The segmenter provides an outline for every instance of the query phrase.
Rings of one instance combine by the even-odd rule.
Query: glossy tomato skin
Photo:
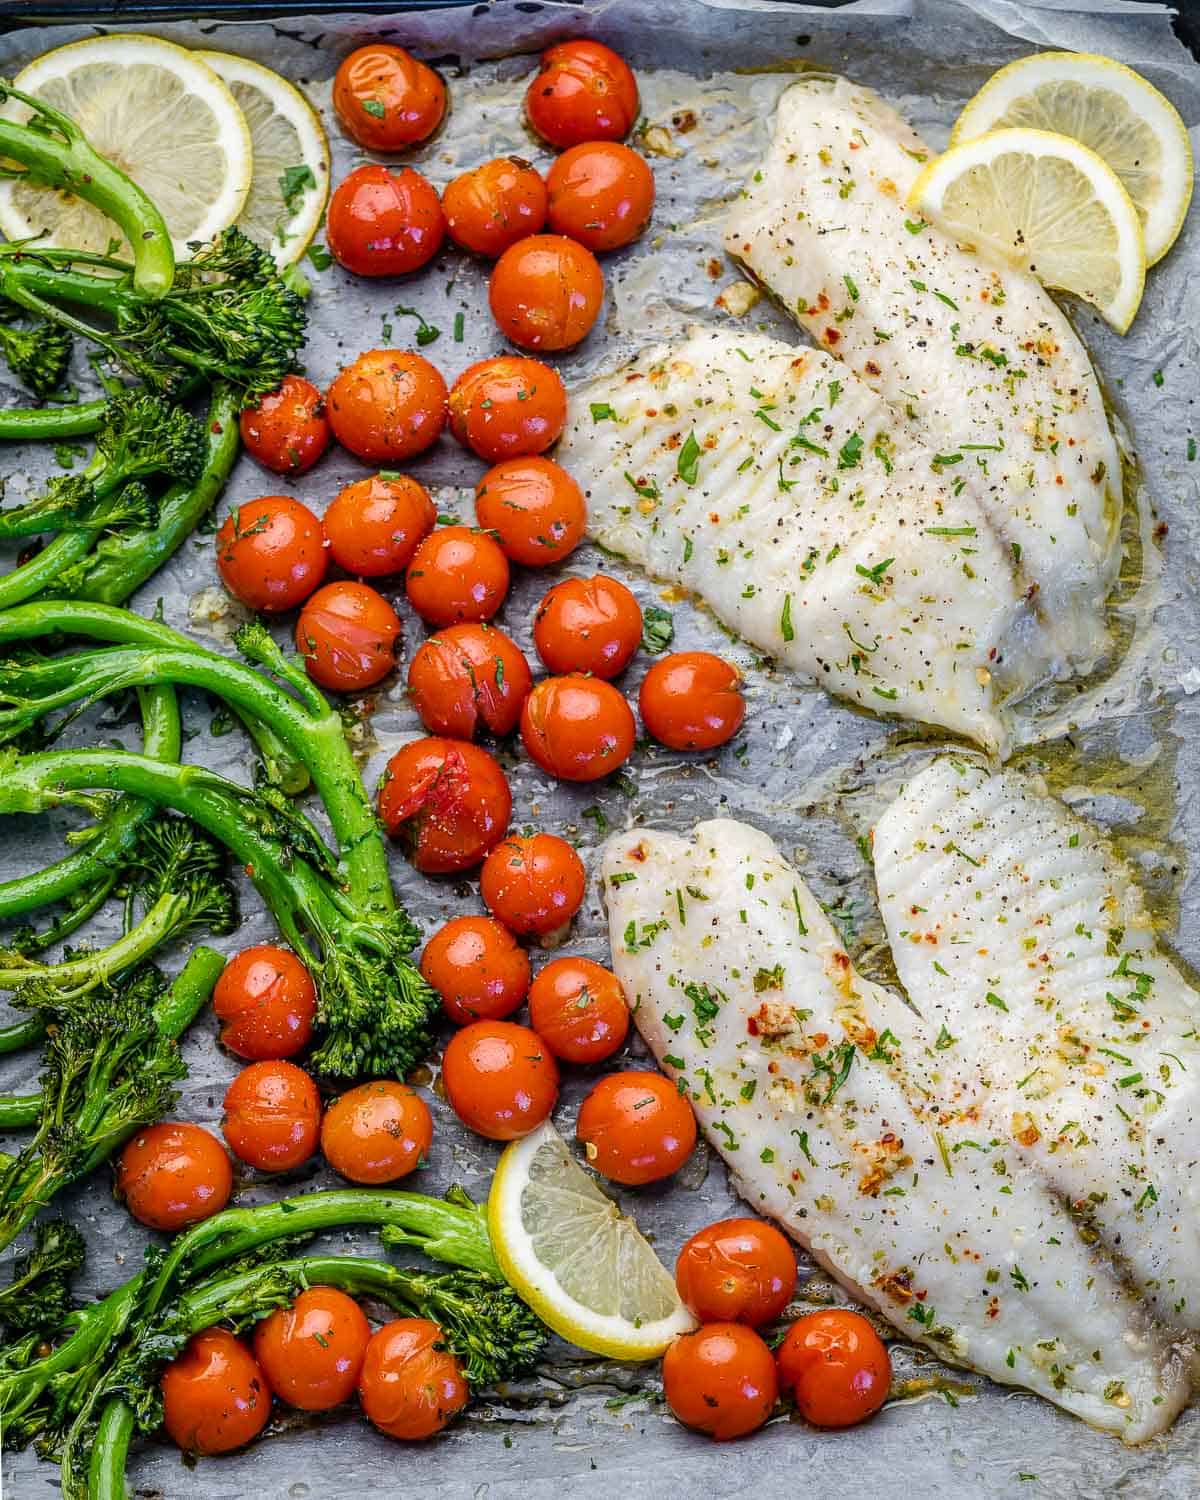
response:
[[[310,1160],[316,1150],[320,1129],[321,1109],[319,1092],[311,1077],[295,1064],[281,1060],[252,1062],[232,1080],[224,1097],[223,1131],[230,1148],[241,1161],[260,1170],[274,1172],[292,1170]]]
[[[322,523],[306,506],[286,496],[266,496],[244,503],[228,515],[216,534],[216,554],[218,569],[227,589],[242,603],[255,610],[267,613],[285,612],[300,603],[322,583],[328,562]]]
[[[629,1011],[622,986],[613,973],[589,959],[568,957],[553,960],[539,972],[529,992],[530,1024],[558,1060],[585,1065],[598,1062],[612,1056],[623,1045],[629,1030]]]
[[[227,963],[213,991],[212,1002],[215,1015],[223,1022],[219,1041],[238,1056],[253,1061],[292,1057],[307,1045],[312,1033],[317,1001],[315,985],[308,970],[291,951],[271,945],[259,945],[241,951]]]
[[[445,236],[445,222],[438,194],[425,177],[411,167],[392,168],[377,164],[366,164],[353,170],[334,190],[327,212],[326,235],[329,250],[345,269],[357,275],[372,278],[402,276],[421,269],[438,253]]]
[[[792,1325],[776,1353],[780,1386],[790,1393],[801,1416],[817,1427],[836,1428],[850,1426],[875,1414],[887,1399],[892,1375],[889,1352],[868,1320],[857,1313],[842,1309],[832,1309],[803,1316]]]
[[[175,1444],[185,1452],[207,1456],[231,1452],[245,1445],[262,1431],[270,1417],[271,1395],[264,1372],[244,1344],[223,1328],[211,1327],[193,1336],[182,1353],[167,1365],[161,1378],[164,1426]]]
[[[525,98],[526,115],[534,131],[553,146],[568,147],[592,140],[621,140],[632,128],[638,116],[639,101],[636,80],[630,68],[616,52],[601,43],[583,39],[554,44],[543,53],[538,73],[528,86]]]
[[[601,1174],[624,1185],[637,1186],[662,1179],[678,1170],[691,1154],[696,1138],[696,1123],[690,1104],[663,1075],[641,1069],[611,1074],[599,1081],[584,1100],[577,1119],[577,1137],[584,1145],[589,1164]]]
[[[437,528],[417,547],[406,576],[406,590],[412,606],[425,621],[439,627],[491,619],[502,605],[510,583],[510,568],[501,548],[490,535],[465,526],[454,525]]]
[[[444,190],[442,202],[449,235],[460,247],[478,255],[495,258],[517,240],[539,232],[545,224],[547,209],[547,188],[541,176],[526,160],[509,156],[494,159],[455,178]]]
[[[583,901],[587,875],[577,852],[564,840],[552,834],[539,833],[531,835],[510,835],[495,846],[484,861],[480,882],[481,895],[489,910],[512,931],[521,934],[546,934],[560,929],[573,918]]]
[[[449,393],[449,422],[454,437],[487,463],[495,463],[506,458],[541,453],[559,439],[566,422],[567,407],[565,386],[557,371],[542,362],[522,356],[506,355],[487,359],[470,366],[457,377]]]
[[[797,1281],[796,1258],[785,1236],[776,1227],[759,1220],[743,1217],[724,1220],[701,1229],[685,1243],[677,1259],[675,1277],[680,1297],[701,1322],[739,1322],[756,1328],[777,1318],[789,1303]]]
[[[550,589],[541,601],[534,621],[533,636],[536,651],[548,670],[557,674],[584,673],[607,680],[621,674],[636,653],[642,637],[643,617],[636,598],[624,584],[604,575],[594,575],[591,579],[567,578]]]
[[[446,89],[436,72],[401,47],[383,43],[374,43],[355,49],[339,65],[334,81],[332,94],[334,107],[344,129],[358,144],[372,151],[397,152],[428,138],[439,126],[446,110]]]
[[[680,652],[662,658],[651,667],[640,687],[639,708],[647,731],[661,743],[675,750],[706,750],[726,743],[741,728],[745,715],[745,703],[740,690],[741,678],[735,667],[721,658],[706,652]]]
[[[312,383],[294,374],[287,374],[277,390],[259,397],[241,412],[240,431],[244,448],[263,466],[277,473],[294,475],[306,472],[316,463],[328,446],[331,434],[324,408],[324,396]]]
[[[379,1185],[399,1180],[423,1164],[428,1157],[433,1131],[432,1116],[424,1100],[408,1086],[395,1080],[378,1080],[362,1084],[341,1095],[327,1110],[321,1132],[322,1149],[331,1166],[350,1181],[364,1185]]]
[[[759,1336],[741,1323],[711,1323],[674,1341],[663,1358],[664,1395],[678,1421],[719,1441],[733,1440],[760,1428],[771,1414],[778,1396],[778,1381],[771,1351]]]
[[[604,275],[593,253],[578,242],[560,235],[529,236],[513,245],[498,258],[489,283],[489,305],[500,332],[522,349],[557,353],[576,346],[588,335],[597,320],[604,297]]]
[[[476,1020],[504,1019],[519,1008],[529,991],[531,970],[529,958],[508,929],[491,917],[467,916],[452,919],[430,938],[419,961],[422,975],[439,994],[446,1013],[455,1024],[461,1026]]]
[[[442,1058],[442,1080],[447,1098],[462,1121],[479,1134],[493,1140],[510,1141],[527,1135],[549,1117],[557,1097],[559,1077],[554,1057],[531,1029],[510,1021],[480,1021],[469,1023],[451,1037]]]
[[[389,835],[402,838],[415,868],[427,874],[455,873],[478,865],[507,830],[512,808],[511,792],[501,767],[489,753],[471,743],[429,736],[402,747],[390,760],[379,789],[378,810]]]
[[[408,673],[408,691],[423,724],[432,734],[472,740],[480,730],[502,737],[517,727],[522,705],[532,686],[532,676],[525,657],[513,640],[502,631],[486,623],[466,623],[450,626],[427,639],[413,656]]]
[[[327,410],[334,434],[342,445],[365,462],[381,464],[403,461],[427,449],[438,439],[446,423],[447,388],[441,375],[428,360],[413,352],[375,349],[362,353],[336,376],[328,391]]]
[[[368,1345],[357,1387],[364,1413],[376,1428],[395,1439],[423,1440],[439,1432],[465,1406],[470,1393],[459,1361],[444,1346],[444,1335],[438,1325],[426,1319],[408,1318],[393,1321],[376,1331]]]
[[[332,560],[347,572],[360,577],[374,578],[400,573],[407,567],[419,543],[434,529],[437,511],[425,487],[409,476],[389,471],[350,483],[342,489],[326,511],[323,521]]]
[[[638,238],[649,224],[655,197],[654,175],[643,157],[627,146],[616,142],[594,141],[572,147],[556,159],[547,174],[548,222],[552,232],[573,238],[596,254],[618,249]]]
[[[214,1135],[197,1125],[185,1122],[161,1122],[138,1131],[125,1145],[117,1165],[116,1190],[133,1216],[149,1228],[172,1232],[207,1218],[225,1208],[232,1191],[232,1171],[228,1155]]]
[[[308,674],[321,688],[345,693],[362,690],[379,682],[393,669],[402,629],[400,619],[386,599],[367,584],[342,580],[323,586],[307,600],[298,617],[295,635],[297,649],[304,658]]]
[[[535,567],[559,562],[575,549],[583,537],[586,524],[586,506],[579,485],[561,466],[539,455],[504,460],[490,469],[477,484],[475,503],[478,525],[493,534],[509,560]]]
[[[277,1309],[255,1327],[253,1341],[254,1354],[274,1395],[299,1410],[326,1411],[349,1399],[357,1384],[370,1336],[370,1325],[358,1304],[338,1288],[315,1286],[304,1289],[290,1306]]]
[[[547,678],[536,684],[523,705],[521,720],[521,738],[532,759],[550,774],[567,781],[590,781],[616,771],[631,755],[637,731],[633,715],[624,697],[608,682],[580,675]]]

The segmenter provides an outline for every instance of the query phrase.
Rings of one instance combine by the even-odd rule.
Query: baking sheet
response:
[[[1197,139],[1200,69],[1171,34],[1165,11],[1142,5],[1032,5],[1000,0],[861,0],[837,10],[756,0],[612,0],[594,6],[511,4],[382,17],[289,18],[273,24],[179,23],[137,28],[261,59],[296,80],[327,119],[337,181],[357,159],[328,108],[335,63],[357,41],[388,36],[436,60],[449,81],[453,109],[445,131],[409,158],[441,186],[456,172],[503,151],[549,160],[522,128],[519,99],[536,53],[547,41],[588,32],[617,45],[638,69],[659,198],[653,227],[640,244],[605,260],[611,295],[604,325],[559,365],[568,383],[693,323],[729,320],[720,295],[739,279],[720,251],[720,212],[764,147],[773,101],[799,69],[830,68],[876,87],[940,147],[959,107],[995,68],[1033,49],[1062,46],[1104,52],[1139,68],[1174,100]],[[168,1443],[150,1442],[130,1463],[137,1496],[307,1500],[337,1493],[440,1497],[674,1496],[694,1485],[715,1496],[896,1492],[938,1496],[1181,1497],[1200,1491],[1200,1413],[1194,1408],[1163,1438],[1131,1451],[1029,1395],[998,1389],[897,1344],[892,1353],[913,1394],[861,1429],[822,1435],[782,1419],[743,1444],[720,1448],[677,1427],[658,1400],[656,1370],[604,1364],[556,1343],[536,1377],[472,1409],[436,1442],[402,1448],[348,1412],[300,1422],[287,1412],[248,1452],[187,1467]],[[1071,698],[1044,698],[1022,721],[1020,760],[1043,768],[1054,787],[1109,828],[1148,886],[1167,940],[1187,963],[1200,964],[1200,896],[1186,850],[1200,845],[1200,654],[1197,366],[1199,230],[1194,210],[1177,247],[1151,274],[1140,317],[1122,340],[1084,308],[1071,308],[1131,442],[1127,570],[1111,616],[1124,653],[1114,669]],[[749,715],[735,743],[705,760],[640,746],[626,774],[598,787],[559,786],[502,746],[515,797],[514,826],[541,825],[571,836],[591,864],[603,830],[635,822],[682,828],[717,809],[747,818],[793,851],[867,970],[887,974],[870,879],[854,841],[892,780],[933,747],[918,731],[861,716],[771,669],[688,601],[671,596],[678,646],[722,650],[746,668]],[[448,376],[499,348],[480,267],[451,249],[415,278],[377,285],[305,266],[313,284],[307,374],[321,386],[363,346],[410,343],[416,324],[396,307],[413,307],[443,332],[426,351]],[[702,1148],[673,1182],[623,1196],[668,1263],[696,1227],[736,1210],[720,1161]],[[214,579],[211,537],[198,534],[134,602],[209,640],[227,641],[236,618]],[[85,1290],[105,1290],[137,1269],[147,1236],[111,1200],[105,1172],[63,1202],[89,1236]],[[482,1195],[499,1152],[463,1129],[433,1092],[436,1131],[430,1166],[411,1185],[433,1193],[456,1181]],[[188,1036],[180,1115],[219,1129],[222,1094],[237,1065],[217,1048],[211,1017]],[[240,460],[220,508],[287,487],[319,511],[363,467],[336,449],[293,485]],[[500,620],[530,655],[533,606],[555,576],[606,569],[627,580],[644,603],[663,603],[663,590],[585,547],[557,571],[519,576]],[[398,893],[428,931],[453,915],[481,910],[473,882],[424,880],[393,856]],[[396,746],[420,732],[398,679],[380,693],[363,751],[369,787]],[[471,519],[468,486],[481,468],[448,439],[412,466],[446,510]],[[184,695],[189,757],[247,779],[250,755],[238,735],[211,738],[212,704]],[[0,876],[55,856],[57,827],[13,819],[0,832]],[[93,32],[82,26],[29,30],[0,38],[0,72],[9,74],[45,48]],[[3,1455],[6,1496],[54,1495],[57,1472],[28,1453]],[[238,1179],[244,1204],[335,1181],[317,1167],[268,1182],[252,1172]],[[570,950],[606,960],[605,926],[594,884],[570,938]],[[136,739],[136,722],[117,704],[71,737]],[[12,500],[45,477],[16,449],[0,456]],[[568,1133],[591,1074],[569,1071],[555,1119]],[[232,949],[272,935],[251,893]],[[762,301],[742,319],[799,343],[800,334]],[[37,1058],[3,1059],[0,1089],[30,1087]],[[399,595],[407,662],[424,632]],[[816,1302],[835,1295],[821,1276],[808,1277],[802,1294]],[[336,1243],[366,1252],[376,1241],[354,1232]],[[632,698],[646,661],[639,659],[621,684]]]

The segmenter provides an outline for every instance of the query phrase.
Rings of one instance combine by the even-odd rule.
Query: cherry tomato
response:
[[[496,845],[488,855],[481,872],[481,894],[485,904],[510,930],[522,934],[546,934],[562,927],[572,919],[582,903],[587,878],[581,859],[570,845],[555,835],[539,833],[527,836],[511,835]]]
[[[441,1430],[466,1404],[470,1392],[458,1359],[446,1349],[443,1332],[434,1322],[416,1317],[395,1320],[376,1331],[369,1341],[357,1387],[364,1412],[374,1426],[391,1437],[404,1440],[424,1440]]]
[[[401,47],[384,43],[374,43],[354,49],[339,65],[333,84],[332,101],[343,128],[360,145],[372,151],[396,152],[428,138],[442,122],[446,107],[446,88],[437,73]]]
[[[547,190],[541,175],[526,161],[514,155],[491,160],[457,177],[444,189],[442,201],[448,232],[456,244],[473,253],[494,258],[518,240],[541,230],[546,220]]]
[[[420,453],[436,441],[445,426],[447,394],[445,382],[433,365],[419,354],[394,350],[369,350],[337,374],[328,391],[327,406],[330,423],[337,440],[359,458],[371,463],[399,462]]]
[[[543,363],[523,356],[505,355],[481,361],[467,368],[456,378],[449,394],[449,422],[454,437],[489,464],[511,457],[540,453],[552,445],[564,430],[567,410],[565,388],[558,372]]]
[[[584,1144],[589,1164],[607,1178],[626,1185],[637,1186],[662,1179],[678,1170],[691,1154],[696,1138],[696,1122],[690,1105],[669,1080],[656,1072],[633,1070],[611,1074],[598,1081],[584,1100],[577,1118],[577,1138]]]
[[[216,535],[216,562],[224,584],[239,601],[254,610],[273,613],[289,610],[302,602],[322,582],[328,564],[322,523],[307,507],[289,497],[275,495],[244,503],[227,516]]]
[[[889,1352],[868,1320],[855,1312],[837,1308],[805,1315],[793,1323],[776,1353],[779,1381],[786,1394],[790,1393],[802,1418],[816,1426],[832,1428],[848,1427],[873,1415],[888,1397],[892,1373]]]
[[[497,261],[489,281],[489,305],[499,330],[513,343],[524,349],[558,352],[574,347],[586,337],[597,320],[604,295],[604,277],[597,260],[588,248],[565,236],[544,234],[527,237],[508,248]]]
[[[529,992],[530,1024],[557,1059],[582,1064],[599,1062],[614,1054],[624,1042],[629,1028],[629,1011],[621,984],[613,973],[587,958],[566,958],[552,960],[538,974]]]
[[[395,653],[402,634],[401,620],[386,599],[368,584],[339,580],[321,588],[308,599],[298,617],[295,635],[297,649],[304,657],[308,675],[322,687],[332,691],[347,692],[360,690],[380,682],[395,666]]]
[[[224,1208],[232,1192],[232,1170],[228,1156],[216,1137],[200,1126],[184,1122],[163,1122],[140,1129],[126,1144],[118,1161],[115,1187],[132,1215],[140,1222],[153,1229],[173,1231],[204,1219]]]
[[[331,435],[321,392],[311,382],[289,373],[276,391],[261,396],[243,410],[240,417],[240,432],[244,447],[263,466],[277,473],[294,475],[308,471],[326,451]]]
[[[428,736],[405,745],[390,759],[378,793],[378,810],[389,835],[402,838],[415,868],[427,874],[453,873],[477,866],[507,830],[512,808],[511,792],[501,767],[490,754],[471,743]]]
[[[372,578],[399,573],[407,567],[420,541],[434,528],[437,512],[427,490],[411,476],[383,471],[378,475],[352,482],[341,490],[325,513],[323,523],[333,561],[350,574]]]
[[[489,917],[465,916],[448,921],[427,943],[420,962],[421,974],[439,994],[449,1018],[459,1026],[481,1019],[503,1019],[519,1008],[530,988],[530,960],[506,927]]]
[[[227,1453],[245,1445],[261,1432],[270,1417],[271,1395],[264,1372],[245,1346],[227,1330],[213,1326],[193,1336],[181,1354],[167,1365],[161,1377],[164,1425],[170,1437],[183,1451],[206,1456]]]
[[[377,164],[364,164],[347,175],[333,192],[328,205],[326,235],[329,250],[346,270],[364,277],[391,277],[410,274],[427,264],[440,250],[445,234],[445,222],[438,193],[421,173],[408,166],[395,168]]]
[[[509,588],[510,576],[508,561],[498,544],[485,533],[458,524],[438,528],[420,543],[406,573],[406,589],[411,605],[423,619],[436,626],[488,620],[500,609]]]
[[[641,610],[633,593],[617,580],[598,574],[589,579],[568,577],[550,589],[542,600],[534,620],[533,637],[538,655],[549,670],[555,673],[585,673],[608,680],[623,671],[638,649],[644,624]]]
[[[627,146],[616,142],[592,141],[569,148],[552,164],[547,179],[549,226],[553,232],[573,238],[597,254],[629,245],[644,232],[651,216],[655,195],[654,175],[644,158]]]
[[[549,1117],[557,1098],[559,1077],[554,1057],[531,1029],[508,1021],[479,1020],[466,1025],[449,1039],[442,1060],[442,1080],[447,1099],[464,1124],[489,1139],[507,1141],[524,1137]]]
[[[719,1441],[734,1440],[761,1427],[773,1411],[778,1395],[778,1381],[772,1353],[759,1335],[740,1323],[717,1322],[680,1337],[667,1349],[662,1366],[664,1396],[678,1421]]]
[[[708,652],[676,652],[654,663],[642,681],[638,706],[647,731],[661,743],[675,750],[711,749],[725,743],[739,730],[745,718],[745,703],[740,690],[740,675],[731,664]]]
[[[316,989],[310,973],[295,955],[279,946],[261,945],[242,950],[227,963],[214,988],[212,999],[213,1011],[223,1023],[219,1040],[237,1056],[250,1060],[288,1058],[301,1050],[311,1038],[317,1003]]]
[[[756,1327],[778,1318],[790,1300],[797,1281],[796,1258],[787,1239],[778,1229],[757,1219],[742,1217],[719,1221],[700,1230],[685,1243],[677,1259],[675,1277],[680,1297],[701,1322],[737,1322]]]
[[[364,1083],[342,1094],[327,1110],[321,1131],[322,1149],[331,1166],[350,1181],[366,1185],[378,1185],[398,1180],[425,1163],[431,1144],[433,1127],[432,1117],[426,1102],[407,1085],[390,1079]]]
[[[575,674],[548,678],[536,684],[522,706],[521,737],[530,757],[547,772],[563,780],[588,782],[617,770],[632,753],[636,732],[634,717],[625,699],[610,683]]]
[[[223,1133],[230,1148],[241,1161],[260,1170],[275,1172],[291,1170],[308,1161],[316,1151],[320,1131],[321,1109],[319,1092],[311,1077],[295,1064],[285,1061],[261,1061],[249,1064],[231,1082],[224,1097]]]
[[[367,1319],[355,1300],[334,1287],[312,1286],[301,1292],[290,1306],[277,1309],[254,1328],[253,1350],[274,1395],[296,1408],[309,1411],[326,1411],[347,1400],[356,1387],[371,1334]]]
[[[526,456],[502,461],[487,472],[477,484],[475,505],[478,524],[495,535],[509,560],[530,566],[542,566],[563,560],[583,538],[586,522],[586,507],[579,485],[561,466],[541,456]]]
[[[454,738],[472,739],[481,728],[499,737],[512,732],[519,720],[521,707],[532,686],[532,677],[525,656],[507,634],[486,623],[466,623],[450,626],[427,639],[415,653],[408,671],[408,690],[423,724],[433,733]]]
[[[639,104],[637,84],[631,69],[615,51],[598,42],[580,39],[554,44],[542,54],[539,72],[529,84],[525,97],[526,115],[533,130],[553,146],[566,147],[593,140],[620,140],[628,133],[637,119]]]

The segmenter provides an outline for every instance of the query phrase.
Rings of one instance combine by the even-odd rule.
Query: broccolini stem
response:
[[[260,1283],[281,1283],[280,1306],[292,1300],[296,1292],[287,1290],[287,1281],[294,1286],[317,1285],[333,1286],[353,1295],[371,1297],[400,1310],[410,1311],[414,1301],[408,1285],[412,1273],[383,1261],[346,1256],[308,1255],[291,1260],[277,1262],[205,1284],[183,1294],[176,1304],[182,1332],[189,1336],[227,1318],[229,1308],[241,1309],[251,1301]],[[272,1309],[263,1304],[260,1316],[267,1316]]]
[[[0,1096],[0,1130],[7,1131],[34,1127],[39,1122],[42,1104],[42,1094],[36,1093],[29,1095],[8,1095]]]
[[[224,968],[226,960],[222,954],[205,945],[198,945],[192,952],[173,982],[155,1005],[153,1012],[156,1026],[161,1035],[175,1041],[183,1034],[205,1004]]]
[[[127,1500],[126,1471],[128,1453],[134,1430],[135,1420],[132,1408],[121,1397],[112,1397],[104,1407],[93,1442],[88,1472],[87,1487],[88,1500]]]
[[[0,1029],[0,1055],[6,1055],[20,1050],[40,1040],[44,1034],[45,1026],[42,1017],[36,1015]]]
[[[0,967],[0,990],[14,990],[31,981],[50,986],[71,996],[78,996],[106,983],[116,975],[135,966],[146,958],[171,936],[178,926],[180,914],[188,907],[187,897],[175,892],[166,892],[157,899],[139,922],[108,947],[50,965],[31,960]]]
[[[108,402],[104,397],[87,402],[32,408],[6,408],[0,411],[0,441],[45,441],[54,442],[91,435],[98,431],[106,419]]]
[[[0,578],[0,609],[5,609],[31,598],[55,582],[62,572],[80,561],[85,557],[101,534],[103,526],[62,533],[33,557]]]

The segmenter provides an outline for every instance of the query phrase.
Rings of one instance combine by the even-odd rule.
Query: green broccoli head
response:
[[[192,481],[202,470],[205,453],[205,437],[201,423],[181,407],[158,396],[139,391],[131,391],[110,396],[103,426],[97,434],[96,444],[108,470],[114,477],[130,479],[162,474],[173,480]]]
[[[9,1285],[0,1290],[0,1319],[11,1336],[57,1331],[72,1306],[70,1281],[83,1265],[85,1254],[83,1237],[76,1228],[62,1219],[40,1222],[36,1227],[33,1248],[15,1260]]]
[[[407,1283],[419,1312],[439,1325],[447,1348],[462,1362],[467,1379],[473,1387],[491,1386],[514,1378],[532,1367],[543,1352],[548,1336],[546,1327],[510,1286],[478,1272],[458,1270],[431,1275],[414,1273]]]
[[[186,897],[175,936],[203,927],[218,935],[232,932],[239,922],[237,893],[228,877],[226,851],[188,819],[163,814],[144,824],[126,863],[126,889],[136,888],[148,907],[165,894]]]
[[[0,350],[14,375],[38,397],[49,398],[62,387],[68,372],[72,349],[72,336],[58,325],[47,322],[39,322],[30,328],[0,324]]]

